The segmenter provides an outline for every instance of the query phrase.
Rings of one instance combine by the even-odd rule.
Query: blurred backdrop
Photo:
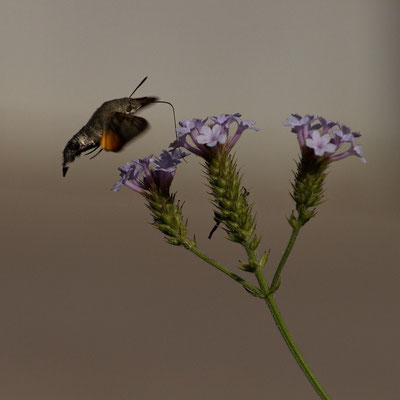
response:
[[[0,398],[5,400],[208,399],[240,399],[254,397],[277,399],[310,399],[317,398],[286,348],[264,304],[184,250],[167,245],[158,231],[154,230],[142,197],[126,189],[114,194],[109,189],[118,178],[117,167],[134,158],[162,151],[175,137],[171,109],[159,103],[139,114],[150,121],[152,129],[119,154],[103,153],[93,160],[81,157],[71,167],[66,179],[61,175],[61,151],[69,139],[85,124],[96,108],[106,100],[127,96],[146,74],[149,78],[136,95],[156,95],[175,104],[178,120],[239,111],[245,119],[253,119],[261,131],[244,135],[235,150],[258,218],[258,232],[263,235],[262,249],[272,249],[268,274],[286,245],[290,229],[285,219],[294,206],[288,194],[298,148],[296,138],[282,123],[290,113],[310,113],[341,121],[363,134],[361,141],[368,164],[354,157],[332,164],[327,181],[326,203],[319,207],[318,217],[305,226],[285,269],[282,284],[276,298],[289,327],[306,359],[333,399],[397,399],[400,393],[398,340],[400,329],[398,318],[399,290],[399,144],[398,123],[399,99],[398,2],[388,0],[182,1],[105,1],[3,0],[0,5],[1,83],[0,99],[1,137],[1,162]],[[218,229],[211,242],[206,238],[213,224],[212,211],[198,158],[192,156],[178,171],[172,187],[185,202],[184,213],[201,249],[233,269],[244,256],[241,248],[224,240],[224,232]]]

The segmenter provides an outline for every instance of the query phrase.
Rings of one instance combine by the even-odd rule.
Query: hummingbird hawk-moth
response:
[[[138,116],[134,115],[138,110],[151,104],[157,101],[157,97],[130,98],[144,82],[147,78],[146,76],[129,97],[120,98],[108,101],[104,103],[97,109],[89,120],[67,143],[63,151],[63,166],[62,164],[63,176],[65,177],[71,163],[84,152],[88,155],[100,148],[99,152],[94,157],[103,150],[115,152],[119,152],[127,143],[141,134],[149,125],[146,119]]]

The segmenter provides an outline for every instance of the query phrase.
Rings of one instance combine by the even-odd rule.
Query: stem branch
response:
[[[289,241],[285,250],[282,256],[278,266],[276,270],[271,284],[271,288],[273,289],[277,287],[280,277],[283,268],[293,247],[301,227],[301,225],[299,225],[295,227],[294,226]]]
[[[209,257],[200,251],[200,250],[193,246],[188,246],[187,249],[199,257],[204,261],[211,265],[225,274],[232,279],[239,283],[248,291],[253,294],[257,297],[263,297],[263,293],[259,289],[248,282],[238,275],[233,273],[226,268],[219,264],[214,260]]]

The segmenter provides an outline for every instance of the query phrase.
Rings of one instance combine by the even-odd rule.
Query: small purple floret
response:
[[[326,134],[321,136],[320,132],[317,130],[313,130],[311,138],[306,138],[306,145],[310,148],[314,149],[314,153],[318,156],[322,156],[326,153],[333,153],[335,152],[337,148],[335,144],[331,143],[330,144],[331,139],[330,135]]]
[[[118,168],[120,172],[120,175],[121,179],[112,186],[111,190],[116,192],[120,190],[128,181],[137,181],[137,179],[143,170],[141,166],[134,162],[128,162],[123,165],[123,166]],[[140,189],[140,185],[138,185],[139,190]]]
[[[283,123],[284,126],[289,126],[294,130],[298,130],[302,127],[309,124],[314,118],[314,116],[308,114],[303,117],[297,114],[291,114],[291,116],[286,119]]]
[[[198,126],[201,121],[201,120],[195,118],[191,120],[180,121],[179,124],[180,125],[177,129],[178,137],[185,136],[188,134]]]
[[[154,165],[154,169],[166,172],[174,172],[177,166],[180,162],[180,159],[190,154],[179,150],[180,149],[176,149],[171,152],[166,150],[163,150],[159,157],[152,159]]]
[[[205,124],[199,131],[199,135],[197,137],[197,143],[204,144],[210,147],[214,147],[217,143],[224,144],[228,138],[228,134],[223,129],[223,125],[216,124],[211,128]]]

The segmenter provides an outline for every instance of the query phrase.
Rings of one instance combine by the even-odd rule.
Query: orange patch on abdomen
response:
[[[100,145],[104,150],[108,151],[117,152],[121,149],[122,145],[122,143],[121,139],[118,134],[112,131],[105,131],[102,136],[100,141]]]

